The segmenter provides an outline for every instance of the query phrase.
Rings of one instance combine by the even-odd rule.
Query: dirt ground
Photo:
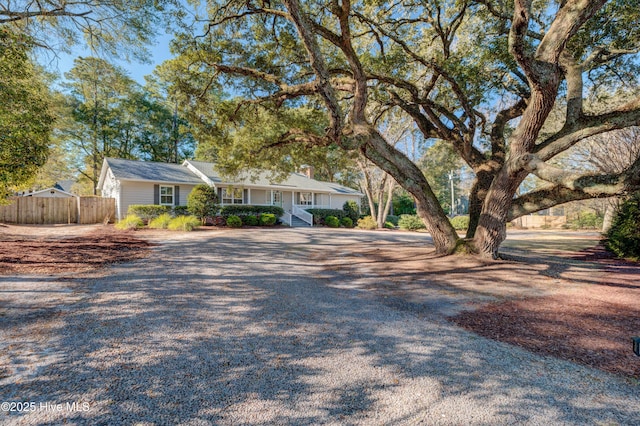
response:
[[[357,282],[358,277],[370,277],[362,283],[370,291],[382,297],[406,303],[415,303],[422,295],[433,300],[434,291],[443,296],[442,301],[455,299],[459,309],[452,309],[446,319],[483,336],[522,347],[535,352],[568,360],[623,376],[640,379],[640,359],[631,352],[631,337],[640,334],[640,265],[613,259],[600,247],[594,237],[569,237],[579,238],[578,251],[570,244],[558,244],[558,240],[530,237],[528,241],[513,241],[505,245],[505,259],[498,261],[483,261],[469,257],[437,257],[429,247],[421,245],[363,244],[327,249],[314,257],[328,268],[349,269]],[[63,274],[91,271],[112,263],[137,259],[148,255],[156,239],[164,237],[156,232],[119,232],[108,226],[14,226],[0,225],[0,275]]]

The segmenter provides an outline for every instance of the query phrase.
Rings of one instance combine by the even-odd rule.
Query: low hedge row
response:
[[[227,218],[233,215],[239,217],[251,215],[254,216],[258,216],[261,214],[272,214],[278,217],[282,216],[284,214],[284,210],[280,207],[276,206],[265,206],[243,205],[228,205],[221,208],[220,215]]]
[[[327,209],[311,208],[309,209],[304,209],[308,212],[313,215],[314,225],[326,225],[327,218],[331,216],[335,217],[339,220],[346,216],[346,212],[342,210],[338,209]]]

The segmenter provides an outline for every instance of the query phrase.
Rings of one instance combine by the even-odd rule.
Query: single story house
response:
[[[216,170],[214,163],[186,160],[181,164],[173,164],[109,158],[105,158],[102,167],[97,189],[101,191],[102,196],[116,199],[116,217],[121,220],[127,213],[128,207],[133,204],[186,205],[188,196],[195,185],[204,183],[216,188],[220,204],[272,205],[282,207],[286,213],[284,220],[290,224],[296,217],[310,223],[310,218],[303,209],[310,208],[324,208],[341,209],[346,201],[355,200],[359,205],[363,194],[356,190],[334,183],[313,180],[312,169],[308,169],[308,174],[292,173],[282,181],[270,181],[268,173],[262,172],[241,177],[232,181],[224,180]]]

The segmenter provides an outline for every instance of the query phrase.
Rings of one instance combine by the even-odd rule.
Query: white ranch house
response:
[[[181,165],[110,158],[105,158],[103,163],[97,188],[103,197],[115,198],[116,202],[116,216],[118,220],[126,216],[129,205],[142,204],[153,204],[177,206],[186,205],[188,196],[195,185],[205,183],[217,189],[220,204],[271,205],[283,207],[285,213],[283,220],[290,225],[296,218],[311,223],[311,217],[304,209],[311,208],[322,208],[341,209],[346,201],[355,200],[359,205],[363,194],[353,189],[334,183],[315,180],[310,174],[292,173],[282,181],[272,182],[266,172],[246,176],[233,181],[225,181],[216,170],[214,163],[186,160]]]

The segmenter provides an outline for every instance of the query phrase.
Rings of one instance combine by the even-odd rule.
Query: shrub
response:
[[[127,214],[130,215],[135,215],[142,219],[145,222],[157,217],[163,214],[171,212],[171,206],[161,205],[130,205]]]
[[[416,215],[411,215],[405,214],[400,216],[398,223],[400,229],[413,231],[423,229],[425,229],[425,226],[422,220]]]
[[[251,215],[257,216],[264,213],[274,214],[277,218],[284,214],[284,210],[278,206],[264,206],[242,205],[229,205],[222,207],[220,212],[221,216],[227,218],[232,215],[238,216],[240,217],[244,216]]]
[[[346,228],[352,228],[353,226],[353,220],[349,217],[345,217],[340,220],[340,225]]]
[[[386,221],[389,222],[391,222],[394,226],[398,226],[399,216],[391,215],[387,215]]]
[[[466,230],[469,226],[469,220],[470,222],[469,216],[456,216],[454,217],[449,219],[454,229],[459,230]]]
[[[325,225],[332,228],[338,228],[340,225],[340,219],[334,216],[329,216],[325,218]]]
[[[226,218],[226,222],[227,226],[235,228],[237,228],[241,227],[243,223],[241,218],[235,215],[231,215]]]
[[[358,228],[361,229],[373,230],[377,229],[377,223],[373,220],[372,216],[366,216],[358,220],[357,225]]]
[[[148,224],[148,227],[154,229],[167,229],[168,226],[172,219],[171,215],[167,213],[161,215],[156,218],[150,220]]]
[[[189,211],[187,206],[174,206],[173,209],[173,215],[176,216],[185,216],[189,215]]]
[[[194,216],[179,216],[172,219],[169,223],[167,228],[170,230],[181,231],[191,231],[199,226],[201,223],[200,219]]]
[[[189,194],[187,202],[188,211],[200,219],[204,223],[205,218],[214,216],[218,210],[218,198],[216,193],[216,189],[205,184],[197,184]]]
[[[311,208],[305,210],[313,215],[314,225],[326,225],[326,220],[329,216],[333,216],[339,219],[339,220],[346,216],[346,214],[343,210],[335,209],[325,209]]]
[[[640,260],[640,193],[637,193],[621,205],[611,227],[605,237],[605,247],[617,256],[636,260]]]
[[[260,225],[265,226],[272,226],[276,224],[276,219],[277,221],[276,215],[269,213],[264,213],[259,216],[259,219]]]
[[[255,226],[259,224],[259,219],[257,216],[251,215],[246,215],[248,216],[243,216],[241,219],[244,225],[253,226]]]
[[[601,229],[603,222],[603,217],[595,213],[591,212],[580,212],[577,218],[573,220],[568,223],[568,227],[572,229]]]
[[[355,201],[351,200],[345,202],[342,209],[344,213],[344,215],[352,220],[352,222],[357,221],[359,217],[359,210],[358,205]]]
[[[384,224],[384,228],[389,229],[395,229],[396,227],[397,226],[392,223],[393,222],[387,221]]]
[[[119,221],[114,227],[120,230],[131,230],[141,228],[144,224],[143,220],[138,216],[134,214],[128,214],[125,218]]]

